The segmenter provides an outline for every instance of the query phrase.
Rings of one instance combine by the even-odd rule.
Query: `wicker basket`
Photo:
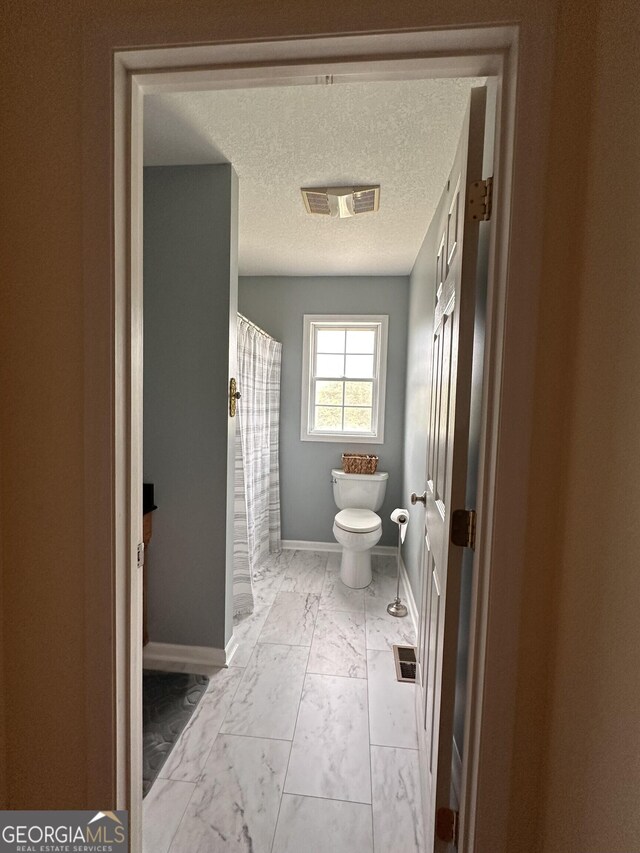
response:
[[[378,456],[374,455],[362,454],[342,453],[342,467],[344,472],[350,474],[375,474],[378,462]]]

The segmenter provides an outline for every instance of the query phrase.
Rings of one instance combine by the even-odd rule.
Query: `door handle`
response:
[[[233,418],[236,414],[237,405],[237,401],[241,398],[241,394],[237,390],[237,384],[235,378],[231,378],[229,385],[229,416]]]
[[[421,495],[417,495],[416,493],[412,493],[410,497],[411,504],[414,505],[419,502],[426,506],[426,501],[427,495],[426,491]]]

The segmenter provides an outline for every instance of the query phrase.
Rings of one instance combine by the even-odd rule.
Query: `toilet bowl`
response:
[[[333,533],[336,540],[342,547],[340,576],[343,583],[352,588],[363,588],[369,585],[372,579],[371,564],[371,550],[380,540],[382,533],[382,520],[374,511],[382,506],[388,478],[387,472],[379,472],[370,475],[360,474],[347,474],[335,468],[332,472],[332,479],[335,501],[340,510],[334,518]]]
[[[371,550],[380,540],[382,533],[382,523],[380,517],[375,513],[367,509],[347,508],[338,512],[334,520],[333,533],[337,542],[342,545],[341,578],[344,584],[352,588],[363,588],[369,585],[372,579],[371,562]]]

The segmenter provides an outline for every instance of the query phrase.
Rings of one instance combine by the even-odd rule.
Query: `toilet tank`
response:
[[[388,472],[377,472],[373,474],[348,474],[339,469],[331,470],[334,499],[339,509],[352,508],[369,509],[375,511],[381,507],[384,499],[388,477]]]

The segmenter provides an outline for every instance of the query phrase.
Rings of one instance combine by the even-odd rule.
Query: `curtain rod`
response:
[[[241,320],[247,323],[247,324],[266,337],[272,340],[276,340],[272,336],[256,324],[250,320],[245,316],[239,312],[237,312],[237,317]]]

